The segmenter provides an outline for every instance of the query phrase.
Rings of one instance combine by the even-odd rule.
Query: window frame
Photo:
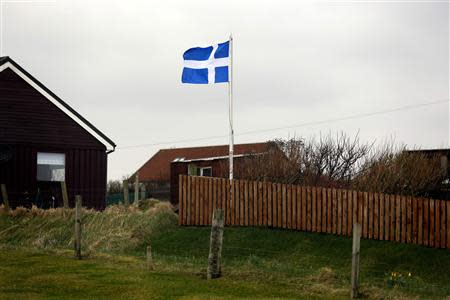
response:
[[[200,175],[198,176],[205,177],[212,177],[212,166],[207,166],[209,167],[202,167],[198,168],[200,169]],[[210,176],[207,176],[203,175],[203,171],[207,169],[211,170],[210,171]]]
[[[45,151],[37,151],[36,154],[36,181],[39,182],[62,182],[66,181],[66,170],[67,164],[66,166],[67,160],[67,156],[65,152],[57,151],[47,151],[43,150]],[[39,165],[44,165],[48,166],[51,165],[60,166],[62,165],[54,164],[40,164],[39,161],[39,155],[41,154],[54,155],[62,155],[64,159],[64,172],[62,180],[58,179],[59,180],[52,180],[52,178],[49,179],[51,180],[44,180],[40,178],[39,177],[38,168],[39,170]]]

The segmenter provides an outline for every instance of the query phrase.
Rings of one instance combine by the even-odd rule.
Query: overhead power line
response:
[[[408,105],[399,107],[376,111],[345,116],[342,117],[332,118],[322,120],[312,121],[278,127],[245,131],[235,134],[235,136],[239,136],[276,131],[287,129],[301,128],[302,127],[317,125],[357,119],[392,113],[395,112],[415,109],[449,102],[450,100],[446,99],[447,100],[441,100],[430,102]],[[191,142],[210,140],[229,137],[227,135],[218,135],[214,136],[211,136],[187,139],[175,140],[133,145],[130,145],[116,148],[116,150],[123,150],[135,148],[139,148],[172,144]]]

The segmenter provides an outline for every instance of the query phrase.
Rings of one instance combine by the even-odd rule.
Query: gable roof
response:
[[[215,157],[226,157],[229,153],[229,145],[221,145],[217,146],[194,147],[184,148],[161,149],[137,170],[134,174],[139,173],[139,181],[148,181],[169,182],[170,178],[170,163],[176,159],[192,160],[197,159],[207,159]],[[234,156],[241,156],[247,154],[256,154],[265,152],[269,150],[269,145],[268,141],[263,143],[239,144],[234,145]]]
[[[6,57],[0,57],[0,72],[1,72],[8,68],[24,80],[67,115],[79,125],[83,128],[106,147],[106,149],[110,152],[114,151],[116,144],[104,134],[88,121],[65,102],[56,95],[9,57],[5,56]]]

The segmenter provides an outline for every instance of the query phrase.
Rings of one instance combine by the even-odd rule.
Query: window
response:
[[[65,154],[57,153],[49,153],[37,152],[37,181],[54,181],[56,182],[65,181]]]
[[[199,168],[195,165],[193,164],[189,164],[188,167],[188,175],[191,176],[197,176],[199,175],[198,170],[199,172]]]
[[[211,177],[212,175],[212,167],[202,167],[204,168],[200,168],[200,176]]]

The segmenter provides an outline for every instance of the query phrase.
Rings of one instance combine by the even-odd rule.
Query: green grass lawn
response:
[[[125,253],[105,252],[92,253],[80,261],[73,259],[71,250],[34,250],[4,246],[0,252],[0,298],[173,298],[289,298],[348,298],[350,281],[351,249],[351,239],[328,235],[259,228],[226,228],[224,236],[223,263],[223,278],[206,282],[205,277],[210,228],[175,227],[153,235],[151,241],[154,254],[155,268],[153,272],[145,270],[144,246]],[[361,240],[361,290],[365,298],[432,298],[441,299],[450,296],[450,251],[377,241]],[[401,273],[403,277],[390,282],[391,272]]]
[[[350,292],[351,238],[322,234],[263,228],[226,228],[224,234],[222,278],[210,281],[205,280],[210,231],[209,227],[181,227],[177,225],[177,217],[168,204],[153,200],[138,207],[113,206],[102,212],[83,210],[83,260],[79,261],[72,258],[73,220],[73,210],[33,210],[18,209],[9,214],[0,214],[0,298],[18,299],[55,298],[89,299],[106,298],[122,299],[135,298],[185,298],[190,299],[219,298],[301,298],[348,299]],[[361,240],[361,290],[363,297],[373,299],[450,298],[450,250],[432,249],[414,245],[370,240]],[[153,271],[146,270],[144,253],[149,242],[152,246],[155,266]],[[392,272],[399,275],[392,277]]]

